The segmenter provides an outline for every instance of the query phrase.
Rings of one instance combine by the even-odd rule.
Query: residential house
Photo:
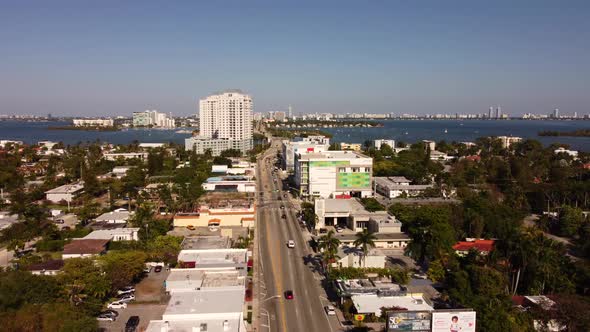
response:
[[[92,257],[104,254],[107,252],[107,245],[111,240],[99,239],[74,239],[69,243],[64,245],[64,249],[62,255],[62,259],[77,258],[88,257]]]
[[[58,187],[45,192],[46,196],[46,199],[54,203],[58,203],[62,201],[70,202],[76,197],[83,192],[84,186],[83,182],[79,182],[77,183],[69,184]]]

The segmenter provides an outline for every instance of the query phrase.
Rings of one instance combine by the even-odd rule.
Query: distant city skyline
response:
[[[254,112],[287,111],[291,105],[293,114],[309,113],[486,114],[490,106],[501,105],[501,113],[517,116],[527,113],[550,114],[557,108],[560,114],[590,114],[590,96],[587,92],[590,74],[590,19],[590,3],[586,1],[538,1],[454,2],[426,1],[419,3],[384,1],[366,2],[330,1],[321,3],[302,1],[287,4],[270,2],[226,3],[178,3],[174,5],[134,1],[87,4],[69,1],[29,3],[3,3],[0,12],[0,37],[3,53],[0,69],[0,114],[22,114],[64,116],[127,116],[150,108],[180,116],[198,114],[199,99],[221,90],[241,89],[256,99]]]

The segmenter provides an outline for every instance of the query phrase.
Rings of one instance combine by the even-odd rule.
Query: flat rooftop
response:
[[[238,271],[234,269],[228,268],[224,269],[214,270],[210,269],[172,269],[166,281],[168,290],[181,289],[193,289],[206,287],[209,288],[232,287],[242,286],[245,290],[245,278],[239,275]]]
[[[410,311],[432,311],[433,307],[428,304],[422,297],[416,298],[409,296],[379,296],[375,294],[363,294],[361,295],[353,295],[351,298],[358,313],[380,313],[382,307],[395,307],[404,308]]]
[[[322,152],[301,153],[300,160],[311,160],[334,159],[373,159],[357,151],[326,151]]]
[[[81,183],[75,183],[71,184],[68,184],[49,190],[44,193],[48,194],[69,194],[77,192],[84,189],[84,185]]]
[[[226,249],[231,248],[231,243],[229,237],[221,236],[189,236],[184,238],[181,244],[181,249]]]
[[[343,213],[366,212],[362,204],[355,199],[325,199],[325,213],[336,213],[338,212]]]
[[[178,261],[185,262],[195,262],[197,267],[204,265],[211,267],[222,267],[238,265],[247,263],[247,249],[219,249],[201,250],[189,249],[187,250],[181,250],[178,256]]]
[[[198,315],[229,313],[241,313],[243,308],[245,293],[244,289],[233,289],[229,290],[220,290],[185,292],[172,293],[169,303],[163,315],[163,320],[179,318],[177,315],[196,315],[192,318],[199,318]]]
[[[191,332],[195,331],[195,328],[200,328],[200,331],[215,332],[245,332],[246,328],[243,323],[241,317],[231,317],[225,318],[195,319],[183,320],[171,320],[167,321],[163,320],[151,320],[145,332]]]

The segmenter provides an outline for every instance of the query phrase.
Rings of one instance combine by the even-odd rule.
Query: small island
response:
[[[579,129],[581,130],[576,130],[567,132],[553,131],[540,131],[537,136],[559,136],[580,137],[590,137],[590,129]]]

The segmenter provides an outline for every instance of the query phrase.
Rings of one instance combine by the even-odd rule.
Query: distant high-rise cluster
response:
[[[175,122],[173,118],[165,113],[158,112],[157,110],[147,110],[143,112],[133,112],[133,127],[152,127],[171,128],[175,128]]]

